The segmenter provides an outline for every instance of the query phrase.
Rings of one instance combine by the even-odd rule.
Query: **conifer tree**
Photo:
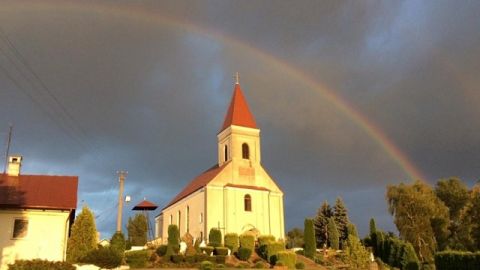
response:
[[[339,235],[340,241],[343,242],[347,240],[348,233],[347,230],[347,226],[349,222],[349,220],[347,210],[341,197],[337,197],[334,207],[334,218]]]
[[[334,217],[330,218],[327,226],[328,230],[328,239],[329,245],[332,249],[337,250],[339,249],[339,241],[340,241],[339,237],[339,233],[337,229],[336,224],[333,218]]]
[[[369,227],[370,236],[371,236],[377,231],[376,224],[376,223],[373,217],[372,219],[371,217]]]
[[[125,238],[122,232],[116,232],[112,237],[110,241],[110,248],[114,251],[121,255],[123,257],[124,252],[126,248],[126,243]]]
[[[327,244],[327,237],[328,239],[327,231],[328,219],[333,216],[333,212],[330,206],[327,201],[324,201],[320,208],[318,209],[317,214],[314,221],[315,229],[316,242],[318,247],[322,247]]]
[[[88,207],[84,206],[80,214],[76,218],[71,230],[71,235],[68,240],[67,247],[67,261],[74,263],[78,262],[84,258],[90,251],[96,249],[97,245],[97,234],[95,222],[93,214]]]
[[[136,214],[132,220],[131,216],[128,220],[127,228],[128,234],[128,238],[132,246],[142,246],[146,244],[147,240],[147,220],[144,214]]]
[[[304,224],[304,232],[305,252],[305,256],[313,259],[315,255],[316,249],[315,236],[314,227],[314,223],[312,219],[305,219]]]

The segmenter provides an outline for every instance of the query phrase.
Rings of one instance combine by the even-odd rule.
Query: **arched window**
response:
[[[181,211],[178,211],[178,221],[177,219],[178,223],[177,225],[178,225],[179,232],[181,228]]]
[[[173,222],[173,215],[170,215],[169,225],[171,225]]]
[[[187,206],[186,211],[186,231],[189,232],[189,206]]]
[[[247,143],[243,143],[242,146],[242,158],[245,159],[249,159],[249,147]]]
[[[224,160],[225,162],[228,161],[228,147],[226,144],[224,147]]]
[[[244,197],[244,210],[246,211],[250,211],[248,212],[252,211],[251,204],[251,196],[248,194],[247,193]]]

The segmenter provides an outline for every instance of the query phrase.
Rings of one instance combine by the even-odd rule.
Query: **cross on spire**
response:
[[[239,74],[237,71],[235,75],[234,74],[235,84],[239,84]]]

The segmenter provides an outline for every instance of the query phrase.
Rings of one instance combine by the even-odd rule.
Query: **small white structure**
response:
[[[66,257],[66,247],[71,225],[74,219],[77,199],[78,176],[24,175],[20,173],[22,156],[11,156],[9,160],[7,173],[0,174],[0,270],[6,270],[8,265],[19,259],[32,259],[36,258],[54,261],[63,261]]]

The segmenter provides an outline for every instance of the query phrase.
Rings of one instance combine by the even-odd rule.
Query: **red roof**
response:
[[[237,83],[235,86],[233,96],[222,126],[221,131],[232,125],[234,125],[253,128],[257,128],[255,120],[252,113],[250,111],[248,105],[242,92],[239,84]]]
[[[23,208],[50,209],[55,209],[70,210],[76,208],[77,200],[78,176],[61,176],[39,175],[28,175],[10,176],[6,174],[0,174],[0,207]]]
[[[143,200],[143,201],[136,205],[132,210],[155,210],[158,206],[149,201],[145,200]]]
[[[212,167],[201,174],[192,180],[166,207],[163,208],[165,209],[198,190],[204,187],[219,174],[228,163],[229,162],[225,163],[220,167],[219,168],[218,164]]]

